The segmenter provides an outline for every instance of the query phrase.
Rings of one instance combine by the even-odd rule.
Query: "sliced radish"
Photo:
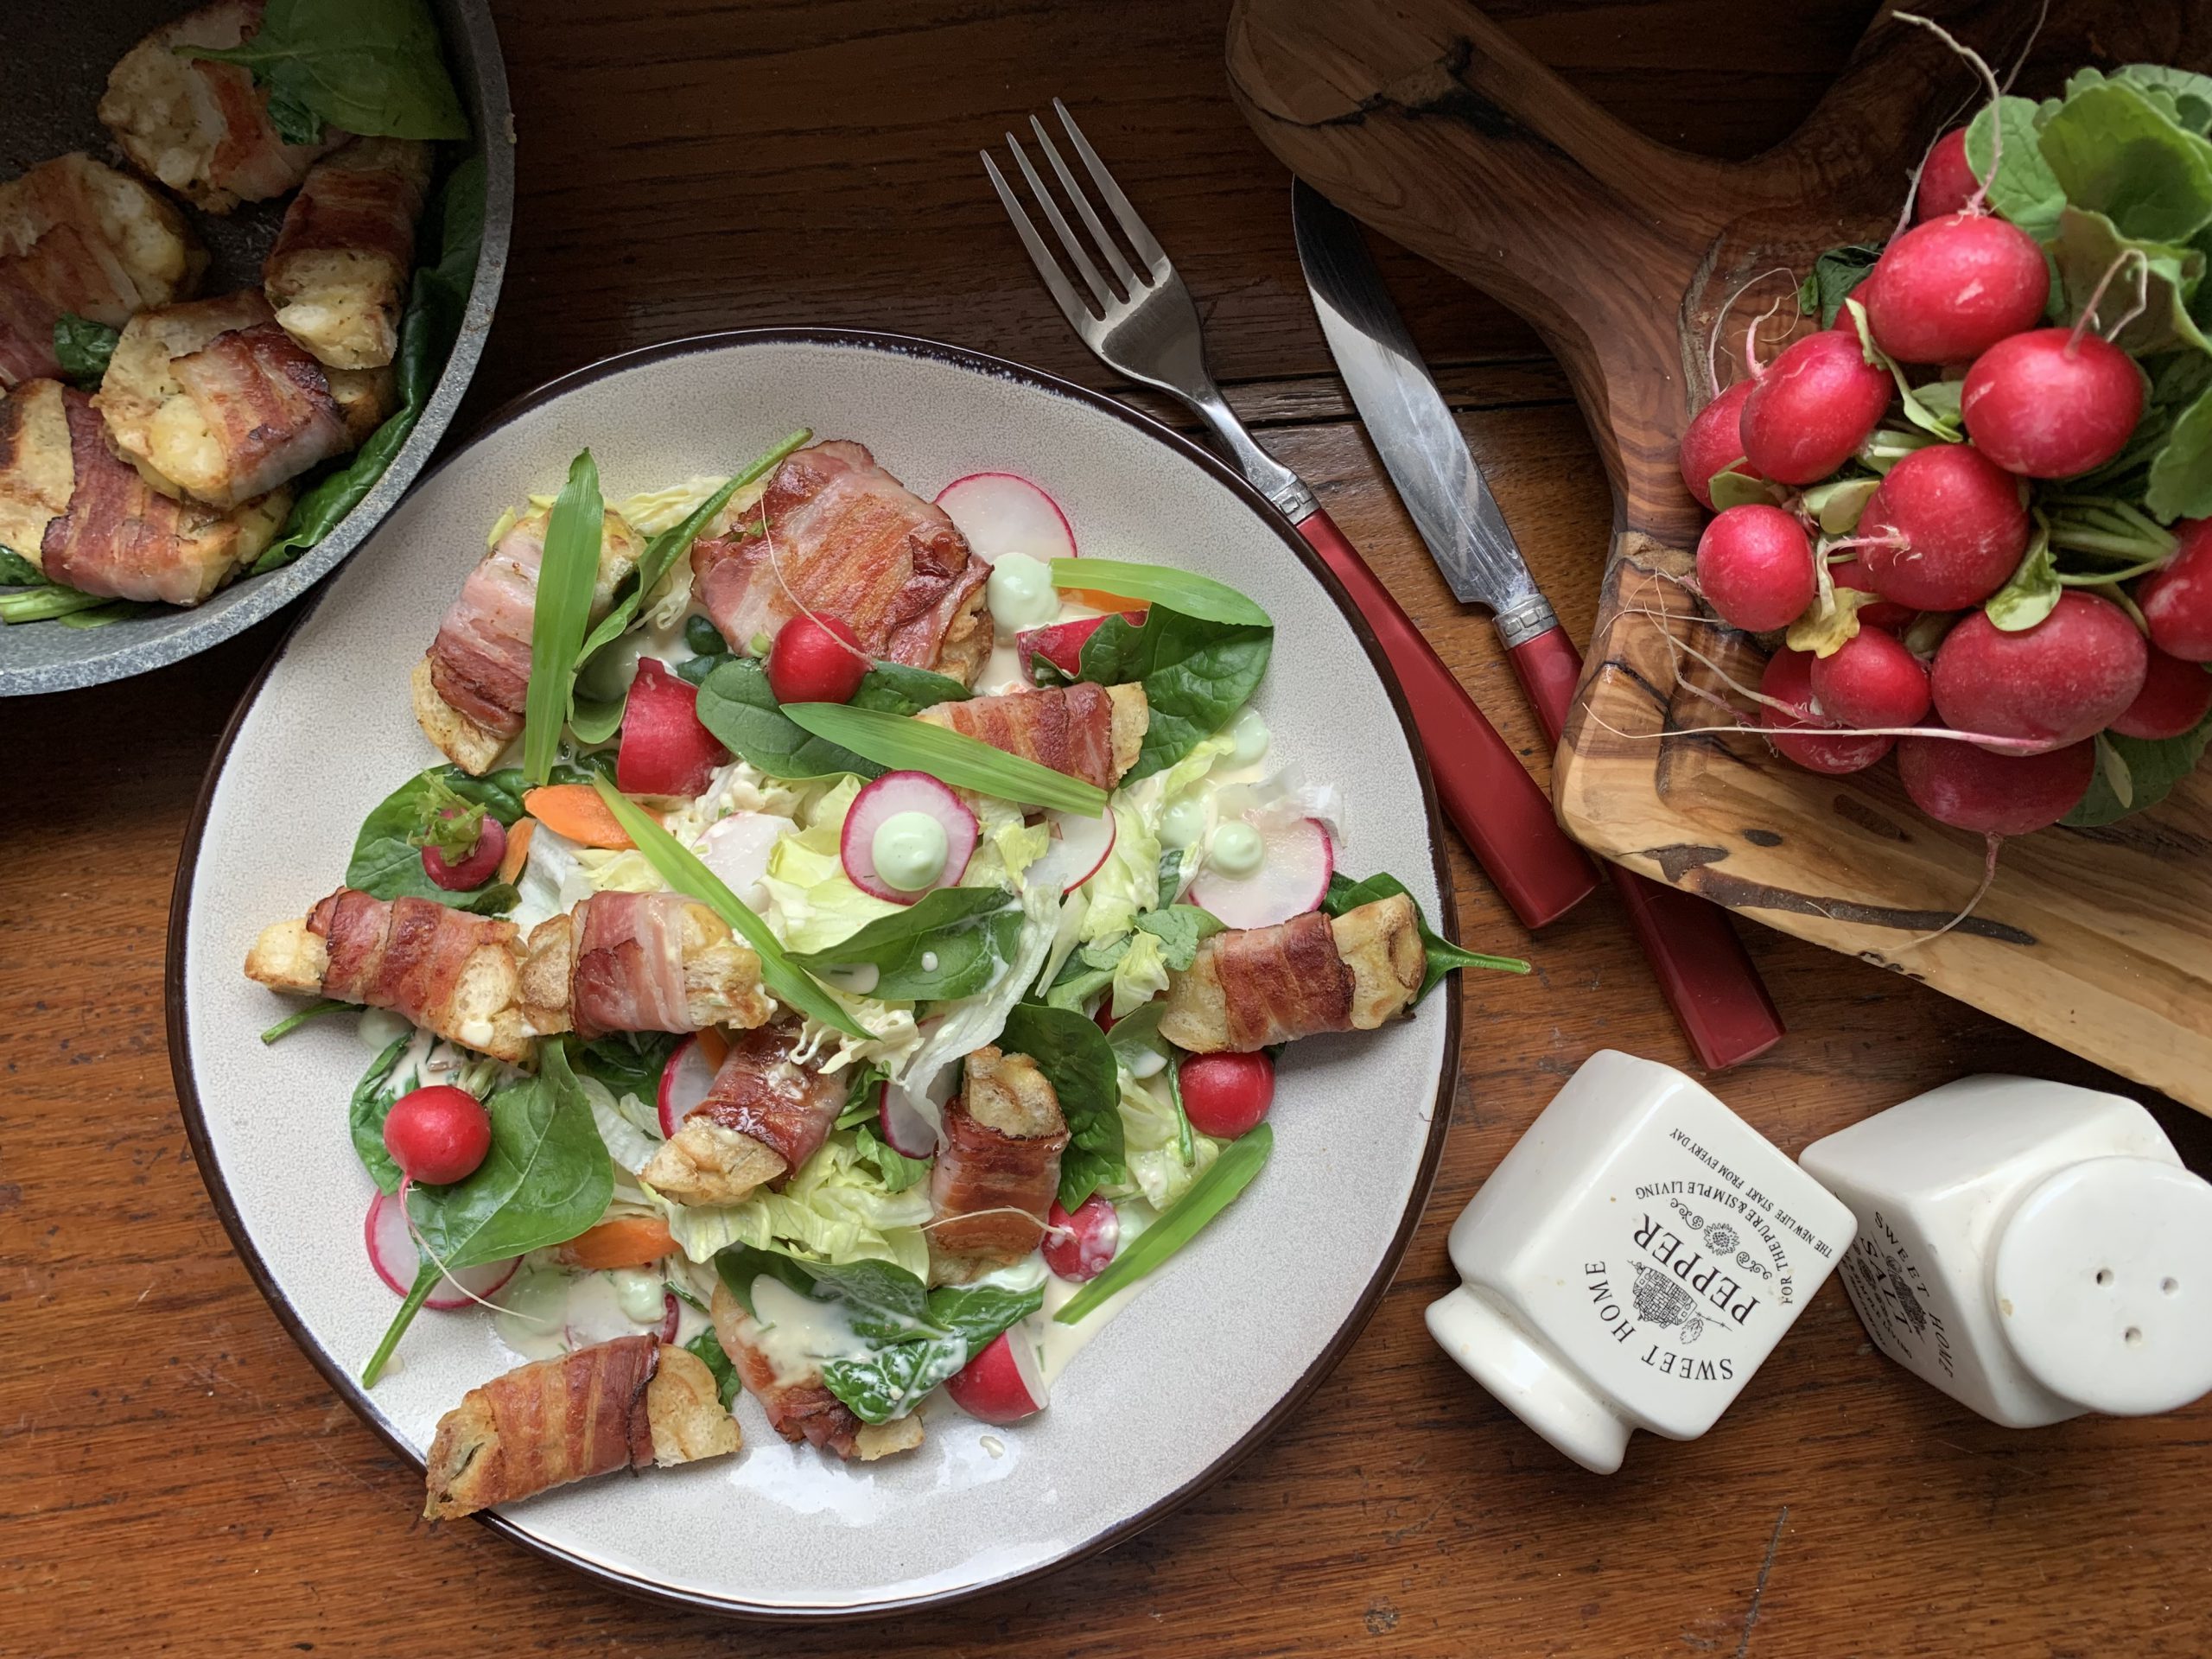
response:
[[[1081,653],[1085,644],[1107,619],[1104,615],[1069,620],[1037,628],[1019,631],[1014,637],[1019,660],[1025,673],[1033,675],[1037,658],[1041,658],[1071,677],[1081,672]],[[1141,626],[1147,616],[1145,610],[1129,610],[1120,613],[1131,626]]]
[[[1032,1415],[1046,1408],[1048,1392],[1033,1341],[1017,1326],[1001,1332],[945,1384],[948,1395],[968,1414],[991,1424],[1008,1424]]]
[[[409,1294],[423,1259],[398,1195],[378,1192],[365,1217],[364,1239],[370,1260],[380,1280],[403,1298]],[[466,1268],[444,1277],[424,1302],[429,1308],[444,1311],[467,1306],[494,1294],[513,1275],[522,1259],[518,1256]]]
[[[663,1136],[673,1137],[685,1118],[704,1102],[718,1069],[708,1057],[696,1035],[687,1037],[674,1049],[664,1070],[658,1091],[658,1109]]]
[[[930,774],[918,770],[887,772],[859,791],[844,821],[840,854],[844,871],[855,886],[874,896],[897,904],[912,905],[933,887],[957,885],[976,847],[979,833],[978,820],[951,788]],[[940,874],[927,886],[909,892],[897,888],[877,874],[872,849],[876,831],[896,815],[916,811],[934,819],[944,830],[948,850]]]
[[[670,672],[655,658],[640,658],[624,712],[616,766],[616,785],[626,793],[669,798],[694,798],[705,790],[717,768],[728,763],[731,755],[696,717],[697,689]]]
[[[883,1141],[903,1156],[913,1159],[933,1158],[937,1150],[937,1127],[915,1107],[904,1091],[881,1084],[878,1097],[879,1131]]]
[[[678,1299],[672,1291],[664,1292],[663,1317],[657,1331],[658,1339],[664,1344],[675,1343],[680,1326],[681,1307]]]
[[[1204,866],[1188,891],[1191,902],[1209,912],[1229,928],[1250,929],[1275,925],[1319,907],[1334,868],[1334,848],[1325,828],[1317,820],[1307,818],[1259,828],[1264,849],[1261,865],[1249,875],[1233,876]]]
[[[1043,561],[1078,556],[1071,525],[1054,499],[1034,482],[1009,473],[988,472],[969,474],[946,486],[935,502],[954,522],[973,554],[988,564],[1007,553],[1020,552]]]
[[[1050,839],[1046,852],[1025,871],[1025,880],[1041,885],[1056,883],[1065,893],[1079,888],[1103,868],[1116,841],[1116,815],[1109,811],[1094,818],[1059,810],[1047,813]]]
[[[1105,1198],[1095,1194],[1071,1214],[1056,1199],[1048,1214],[1049,1227],[1041,1252],[1047,1268],[1060,1279],[1083,1283],[1095,1277],[1110,1262],[1118,1243],[1119,1214]]]

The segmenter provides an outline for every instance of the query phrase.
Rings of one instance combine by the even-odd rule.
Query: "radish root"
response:
[[[797,610],[813,622],[842,649],[872,669],[875,660],[855,646],[848,644],[800,599],[781,572],[779,555],[770,529],[763,496],[761,505],[760,531],[767,553],[772,572],[779,587]]]
[[[1725,335],[1726,319],[1733,306],[1752,288],[1773,276],[1792,277],[1795,273],[1784,265],[1762,271],[1738,286],[1726,299],[1708,333],[1706,361],[1710,396],[1717,396],[1721,389],[1718,376],[1717,356]],[[1745,350],[1747,364],[1755,379],[1763,371],[1756,353],[1756,330],[1779,310],[1783,301],[1779,297],[1747,330]]]
[[[1938,928],[1905,941],[1897,947],[1899,950],[1912,950],[1950,932],[1970,917],[1990,891],[1997,869],[1999,854],[2004,837],[1993,832],[1985,832],[1986,851],[1984,872],[1980,882],[1963,909]]]
[[[1928,29],[1948,45],[1978,73],[1988,93],[1991,108],[1994,111],[2004,92],[1986,60],[1936,22],[1919,14],[1898,11],[1892,14],[1896,21]],[[1993,113],[1989,179],[1996,177],[2001,164],[2001,121]],[[1977,187],[1963,210],[1971,214],[1986,213],[1988,181],[1977,177]],[[1919,175],[1916,172],[1912,195],[1916,195]],[[1911,212],[1910,195],[1906,213]]]

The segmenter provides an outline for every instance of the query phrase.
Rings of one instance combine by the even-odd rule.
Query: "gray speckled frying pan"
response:
[[[505,270],[513,200],[514,176],[507,85],[488,0],[432,0],[454,76],[486,161],[486,213],[481,254],[459,338],[417,425],[378,483],[322,541],[282,570],[236,582],[193,610],[162,607],[137,618],[81,631],[49,621],[0,628],[0,696],[73,690],[143,672],[199,652],[272,613],[327,575],[367,537],[422,471],[454,412],[479,359]],[[11,8],[0,59],[0,177],[10,177],[52,156],[79,149],[118,165],[123,160],[94,112],[110,67],[137,39],[192,7],[194,0],[75,0]],[[276,232],[285,202],[244,205],[222,219],[183,208],[213,257],[206,291],[215,293],[258,283],[261,262]]]

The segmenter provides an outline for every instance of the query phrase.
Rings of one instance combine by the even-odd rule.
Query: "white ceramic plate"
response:
[[[406,678],[503,507],[557,486],[575,451],[593,448],[610,497],[737,466],[794,426],[860,439],[919,494],[975,469],[1010,469],[1039,480],[1066,506],[1084,554],[1174,563],[1234,582],[1273,613],[1277,646],[1259,699],[1281,755],[1344,790],[1347,873],[1395,872],[1441,928],[1452,926],[1433,800],[1384,662],[1330,577],[1253,491],[1178,435],[1092,393],[995,359],[919,341],[854,334],[757,332],[685,341],[613,359],[553,384],[439,467],[382,525],[286,641],[232,722],[183,853],[171,919],[169,1020],[175,1079],[204,1177],[249,1268],[308,1355],[374,1428],[419,1464],[438,1415],[511,1363],[481,1313],[424,1313],[372,1396],[354,1380],[396,1306],[364,1259],[359,1222],[372,1192],[344,1132],[345,1103],[368,1058],[345,1018],[311,1025],[272,1048],[256,1040],[284,1006],[239,971],[257,929],[307,908],[337,885],[364,814],[398,781],[436,759],[410,717]],[[1036,1574],[1132,1534],[1219,1476],[1313,1389],[1360,1330],[1412,1233],[1440,1148],[1458,1051],[1457,998],[1446,991],[1387,1031],[1300,1041],[1281,1064],[1272,1160],[1243,1197],[1162,1271],[1079,1357],[1039,1419],[996,1431],[933,1404],[923,1449],[874,1465],[846,1465],[779,1440],[749,1398],[740,1402],[746,1450],[732,1459],[583,1483],[516,1505],[486,1521],[549,1556],[626,1588],[741,1615],[838,1615],[944,1600]]]

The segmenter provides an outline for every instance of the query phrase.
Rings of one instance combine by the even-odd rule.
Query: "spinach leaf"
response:
[[[1013,957],[1023,917],[1020,901],[997,887],[937,888],[902,912],[872,921],[841,942],[814,952],[793,953],[793,961],[817,976],[836,967],[872,964],[880,971],[871,995],[892,1001],[949,1001],[969,995],[982,989]]]
[[[1966,143],[1968,164],[1977,178],[1987,181],[1987,202],[1997,213],[2041,242],[2055,237],[2067,195],[2042,155],[2036,123],[2037,105],[2031,100],[2006,95],[1994,105],[1986,105],[1969,124]],[[1998,152],[1997,172],[1993,178],[1990,170],[1993,146]]]
[[[1824,329],[1833,327],[1845,300],[1871,273],[1883,250],[1878,245],[1855,244],[1832,247],[1816,257],[1813,269],[1799,288],[1800,308],[1808,315],[1817,315]],[[1762,493],[1758,500],[1770,499]]]
[[[1042,1007],[1079,1013],[1085,1000],[1110,984],[1115,969],[1129,947],[1129,935],[1122,934],[1084,945],[1065,963],[1042,1000]]]
[[[438,193],[423,229],[426,244],[435,238],[442,251],[436,264],[416,269],[401,323],[395,366],[401,404],[356,452],[297,497],[278,538],[257,556],[250,574],[258,575],[279,568],[321,540],[365,497],[411,435],[460,332],[480,250],[484,215],[485,170],[481,157],[472,156],[456,165]]]
[[[260,1039],[264,1045],[272,1044],[308,1023],[333,1014],[359,1010],[359,1005],[325,998],[293,1012],[261,1033]]]
[[[880,775],[882,768],[840,747],[811,735],[785,716],[768,684],[764,664],[753,658],[730,658],[714,669],[700,684],[696,708],[699,721],[728,750],[769,776],[786,779],[804,779],[850,772],[868,779]]]
[[[270,0],[258,29],[234,48],[178,48],[180,54],[242,65],[270,90],[270,113],[281,137],[292,144],[318,142],[324,123],[353,133],[426,140],[467,138],[471,130],[443,59],[439,32],[425,0],[349,0],[339,5],[322,0]]]
[[[725,1410],[731,1408],[741,1389],[741,1380],[711,1324],[684,1346],[707,1365],[715,1380],[718,1401]]]
[[[365,1386],[372,1386],[412,1319],[446,1270],[482,1264],[567,1241],[600,1220],[613,1192],[612,1165],[561,1039],[547,1039],[538,1044],[539,1074],[497,1090],[486,1103],[491,1117],[491,1147],[481,1166],[461,1181],[439,1187],[412,1185],[406,1202],[425,1257],[413,1287],[362,1374]]]
[[[468,892],[448,891],[433,884],[423,868],[420,840],[440,812],[454,798],[480,807],[507,827],[524,816],[522,773],[509,768],[474,779],[455,766],[433,767],[408,780],[370,813],[359,833],[346,873],[346,884],[380,899],[424,898],[479,914],[500,914],[518,902],[514,887],[501,883]]]
[[[874,1164],[887,1192],[895,1193],[906,1191],[931,1172],[932,1160],[908,1158],[880,1139],[865,1122],[856,1128],[855,1141],[859,1154]]]
[[[55,586],[36,564],[10,549],[0,545],[0,588],[34,588]]]
[[[660,1081],[673,1052],[684,1039],[675,1033],[617,1033],[582,1044],[573,1054],[573,1067],[579,1074],[599,1080],[618,1096],[628,1094],[650,1105],[658,1101]]]
[[[2075,828],[2099,828],[2158,804],[2196,768],[2208,746],[2212,746],[2212,715],[2187,734],[2166,740],[2139,740],[2108,732],[2100,736],[2101,749],[2108,746],[2111,760],[2123,768],[2129,781],[2128,799],[2123,800],[2105,766],[2098,767],[2086,797],[2061,823]]]
[[[1519,974],[1530,972],[1529,963],[1521,959],[1469,952],[1432,931],[1416,901],[1414,913],[1427,960],[1423,982],[1414,999],[1417,1006],[1450,971],[1463,968],[1481,968]],[[1340,874],[1332,874],[1320,908],[1334,918],[1368,903],[1397,894],[1410,895],[1402,883],[1389,874],[1377,874],[1355,882]]]
[[[972,695],[967,687],[951,677],[910,665],[884,660],[877,662],[864,677],[851,702],[854,706],[909,715],[944,702],[968,700]]]
[[[1166,1006],[1163,998],[1155,998],[1136,1007],[1130,1014],[1116,1021],[1107,1035],[1108,1043],[1118,1064],[1126,1068],[1146,1054],[1166,1055],[1171,1046],[1157,1033]]]
[[[384,1122],[399,1092],[389,1084],[398,1060],[413,1039],[411,1032],[397,1037],[378,1054],[353,1090],[349,1107],[349,1131],[354,1150],[378,1189],[386,1195],[398,1192],[404,1173],[383,1145]]]
[[[998,1041],[1002,1052],[1028,1055],[1052,1084],[1071,1138],[1061,1161],[1059,1201],[1072,1212],[1100,1185],[1127,1179],[1116,1058],[1105,1034],[1090,1018],[1065,1008],[1021,1004],[1010,1010]]]
[[[119,330],[66,310],[56,320],[53,327],[54,353],[66,377],[83,390],[96,390],[105,374],[119,337]]]
[[[1225,925],[1201,907],[1176,904],[1141,914],[1135,918],[1135,926],[1160,938],[1166,965],[1178,972],[1191,968],[1198,944],[1205,938],[1224,931]]]
[[[1185,856],[1184,849],[1169,848],[1163,850],[1160,861],[1157,906],[1163,909],[1172,905],[1180,889],[1181,866]]]
[[[1108,685],[1136,681],[1143,685],[1150,708],[1150,721],[1138,760],[1122,781],[1127,784],[1166,768],[1220,728],[1252,696],[1266,671],[1272,648],[1272,625],[1222,621],[1194,617],[1155,602],[1141,625],[1131,625],[1122,613],[1109,614],[1085,643],[1080,657],[1081,680]]]

